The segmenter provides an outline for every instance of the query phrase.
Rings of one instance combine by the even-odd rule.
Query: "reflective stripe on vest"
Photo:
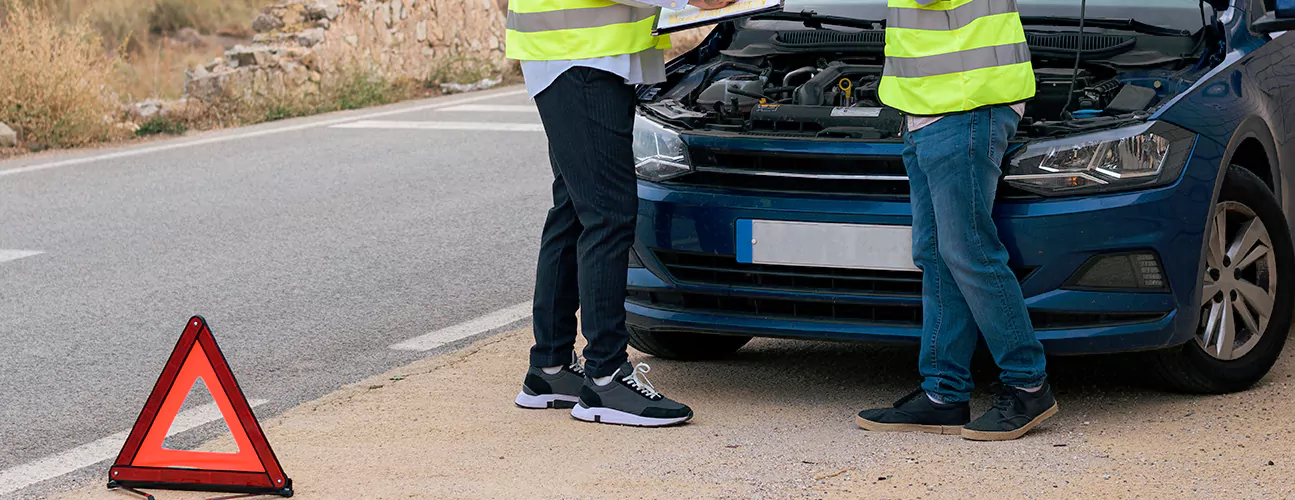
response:
[[[668,49],[670,45],[668,36],[655,37],[651,35],[657,12],[657,8],[638,8],[603,0],[511,0],[506,21],[506,56],[511,59],[528,60],[561,60],[584,59],[635,53],[651,48]]]
[[[526,33],[575,29],[592,28],[623,23],[634,23],[655,17],[657,8],[633,8],[625,9],[623,5],[618,4],[610,6],[558,11],[523,13],[507,11],[506,29]]]
[[[886,105],[914,115],[935,115],[972,110],[984,106],[1017,102],[1032,98],[1035,92],[1034,79],[1029,50],[1015,0],[939,0],[925,8],[913,0],[890,0],[886,34],[886,58],[879,96]]]

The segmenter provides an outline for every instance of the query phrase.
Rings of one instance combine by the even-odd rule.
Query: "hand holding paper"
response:
[[[663,10],[659,16],[655,33],[665,33],[712,24],[752,15],[781,9],[783,0],[689,0],[689,5],[683,9],[677,11]]]
[[[696,7],[702,10],[714,10],[729,6],[737,0],[689,0],[689,5]]]

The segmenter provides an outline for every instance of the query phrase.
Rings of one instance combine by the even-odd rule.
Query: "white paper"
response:
[[[681,10],[675,11],[663,8],[658,19],[657,30],[665,30],[687,26],[697,26],[716,23],[729,19],[743,16],[752,12],[781,6],[782,0],[740,0],[730,5],[719,9],[709,10],[702,10],[697,7],[690,5]]]

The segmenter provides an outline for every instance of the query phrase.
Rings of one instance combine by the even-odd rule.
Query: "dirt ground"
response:
[[[1134,362],[1120,358],[1059,358],[1049,368],[1062,412],[1020,442],[974,444],[955,436],[868,433],[855,427],[853,415],[863,407],[886,404],[916,386],[913,349],[758,339],[729,360],[697,363],[670,362],[632,352],[632,358],[652,363],[650,379],[662,393],[692,405],[698,416],[686,426],[660,429],[639,429],[583,423],[558,410],[521,410],[512,404],[526,365],[529,329],[492,336],[456,353],[427,359],[349,387],[264,422],[266,432],[301,498],[946,498],[1202,497],[1295,498],[1295,401],[1291,400],[1295,355],[1287,353],[1269,377],[1248,393],[1205,397],[1162,393],[1142,381]],[[126,493],[90,488],[65,495],[70,499],[129,499]],[[979,362],[977,385],[986,387],[994,375]],[[192,493],[154,492],[160,499],[204,497]],[[984,411],[990,396],[980,389],[972,411]],[[203,448],[228,451],[230,440],[216,440]]]

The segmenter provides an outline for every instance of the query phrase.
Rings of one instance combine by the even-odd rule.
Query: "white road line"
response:
[[[500,112],[509,113],[513,112],[520,113],[528,113],[537,114],[539,110],[533,105],[505,105],[477,104],[462,105],[443,108],[437,111],[444,112]]]
[[[182,148],[251,138],[287,132],[331,126],[336,124],[408,113],[450,107],[466,103],[524,94],[524,90],[511,91],[458,99],[450,102],[442,102],[334,119],[317,121],[284,127],[207,138],[196,140],[129,149],[100,155],[58,161],[5,170],[0,170],[0,177],[61,167],[85,164],[98,161],[130,157]]]
[[[69,450],[5,470],[0,472],[0,496],[6,495],[40,482],[58,477],[115,457],[120,451],[129,434],[129,430],[114,434]],[[167,435],[172,436],[220,419],[222,415],[214,402],[179,413]],[[248,405],[255,407],[265,404],[267,400],[251,400]]]
[[[543,132],[542,124],[508,123],[462,122],[416,121],[389,121],[365,120],[330,126],[330,128],[353,129],[395,129],[418,130],[450,130],[475,131],[537,132]]]
[[[45,253],[42,251],[12,250],[0,249],[0,263],[37,255]]]
[[[427,351],[451,342],[502,327],[529,317],[532,313],[532,302],[527,302],[509,307],[486,315],[479,318],[442,329],[392,345],[389,349],[411,351]]]

